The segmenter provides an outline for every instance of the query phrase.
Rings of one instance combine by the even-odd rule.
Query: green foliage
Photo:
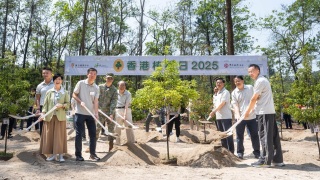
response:
[[[270,82],[272,89],[273,93],[273,97],[274,101],[275,109],[279,116],[282,109],[284,100],[284,96],[285,94],[284,92],[282,79],[281,74],[278,73],[270,77]]]
[[[283,73],[293,73],[296,79],[298,78],[297,73],[299,66],[301,66],[304,55],[306,51],[310,54],[318,53],[319,49],[319,37],[316,36],[319,31],[317,32],[314,31],[315,27],[320,24],[315,20],[315,16],[317,19],[319,15],[315,15],[315,12],[319,12],[319,0],[309,0],[307,1],[296,1],[291,5],[287,7],[283,7],[283,10],[279,11],[273,11],[272,14],[262,19],[260,26],[271,31],[272,35],[271,42],[268,48],[262,48],[262,51],[268,56],[269,60],[269,65],[271,68],[271,76],[278,65],[283,66]],[[280,63],[276,61],[281,61]]]
[[[25,78],[29,70],[23,69],[15,64],[15,57],[11,55],[7,54],[4,59],[0,59],[0,69],[1,67],[0,76],[0,95],[1,93],[0,102],[0,118],[8,117],[8,114],[12,114],[23,113],[27,108],[29,104],[29,93],[28,89],[30,85],[28,81]]]
[[[211,55],[215,54],[220,55],[225,55],[227,50],[226,51],[227,44],[226,13],[225,0],[201,0],[198,7],[195,10],[197,31],[199,34],[199,39],[201,54],[207,54]],[[249,29],[254,27],[255,25],[253,20],[254,14],[250,14],[248,8],[241,3],[241,0],[233,0],[232,3],[232,18],[233,22],[234,42],[238,42],[234,44],[235,48],[235,54],[238,54],[246,52],[250,52],[253,48],[253,38],[249,34]]]
[[[196,85],[195,81],[181,80],[179,77],[178,64],[176,61],[172,61],[164,60],[161,67],[157,67],[155,72],[151,76],[151,77],[143,81],[143,88],[137,91],[133,100],[133,105],[138,108],[146,110],[150,110],[159,109],[165,106],[171,105],[175,107],[179,107],[183,106],[186,107],[189,100],[190,99],[194,100],[198,98],[198,93],[194,89]]]
[[[194,120],[203,120],[207,118],[208,114],[208,111],[209,113],[212,106],[212,95],[206,92],[206,89],[202,88],[201,88],[199,92],[199,98],[195,100],[191,101],[191,102],[189,105],[188,109],[191,110],[190,114],[189,114],[191,119]],[[191,104],[191,108],[190,106]]]
[[[305,55],[303,62],[304,67],[298,70],[297,77],[298,75],[298,80],[294,81],[294,82],[286,100],[286,104],[288,105],[287,111],[296,119],[300,121],[307,122],[319,122],[320,116],[320,89],[319,78],[316,78],[312,73],[312,68],[311,66],[313,57]]]

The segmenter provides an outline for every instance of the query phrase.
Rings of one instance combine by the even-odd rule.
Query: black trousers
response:
[[[39,123],[40,133],[40,137],[42,133],[43,121],[40,121]],[[43,106],[41,104],[40,109],[40,113],[42,110]],[[36,127],[36,129],[37,129],[37,128]]]
[[[250,137],[251,141],[253,150],[253,154],[259,156],[260,156],[260,145],[258,133],[258,124],[255,118],[250,120],[243,120],[236,128],[237,149],[237,153],[243,155],[245,150],[243,145],[244,137],[244,132],[246,128],[246,126],[249,130],[251,138]]]
[[[285,121],[285,123],[287,130],[288,128],[292,129],[292,124],[291,115],[285,113],[284,112],[283,117]]]
[[[179,116],[175,118],[170,122],[167,125],[166,135],[169,136],[173,129],[173,124],[175,124],[176,134],[177,137],[181,136],[180,135],[180,123],[181,125],[180,118],[180,114]],[[170,119],[174,117],[174,115],[170,115],[169,117]]]
[[[217,120],[217,125],[218,131],[219,131],[223,132],[228,130],[232,125],[232,119],[217,119],[216,122]],[[229,137],[222,139],[221,142],[222,146],[229,150],[230,152],[234,153],[234,145],[233,136],[229,136]]]
[[[9,136],[12,132],[13,128],[13,126],[16,120],[14,118],[10,117],[9,118],[9,125],[8,134]],[[7,128],[8,124],[3,124],[2,122],[1,129],[1,136],[4,137],[5,135],[5,129]]]
[[[75,117],[75,127],[76,131],[75,144],[75,155],[78,156],[82,156],[82,139],[83,133],[85,130],[85,124],[87,125],[90,141],[89,140],[90,154],[92,155],[96,155],[96,151],[95,153],[96,147],[96,123],[92,116],[88,115],[78,114],[76,112]]]
[[[161,127],[161,123],[159,119],[159,117],[151,117],[154,115],[149,112],[145,123],[146,127],[146,132],[149,132],[149,126],[152,119],[154,119],[155,123],[156,123],[157,127]]]
[[[257,115],[258,125],[259,136],[262,149],[262,151],[260,157],[267,165],[271,165],[271,162],[278,163],[283,163],[283,157],[279,134],[278,129],[275,118],[276,114],[265,114],[263,115]]]

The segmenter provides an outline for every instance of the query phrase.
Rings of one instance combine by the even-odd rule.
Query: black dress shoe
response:
[[[98,155],[90,155],[89,159],[93,161],[99,161],[100,159],[100,158],[96,156]]]
[[[84,158],[80,156],[77,156],[76,159],[76,161],[84,161]]]

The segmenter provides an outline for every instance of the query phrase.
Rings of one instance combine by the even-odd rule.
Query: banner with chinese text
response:
[[[99,75],[104,75],[107,73],[113,73],[116,75],[151,75],[155,68],[162,65],[160,64],[165,58],[169,60],[176,60],[179,64],[180,75],[248,75],[247,69],[250,64],[256,64],[260,66],[262,76],[263,75],[268,75],[267,60],[267,56],[165,56],[95,56],[66,56],[65,61],[65,75],[86,75],[87,69],[92,67],[97,69]]]

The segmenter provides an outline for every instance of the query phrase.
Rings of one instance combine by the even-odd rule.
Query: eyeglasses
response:
[[[106,77],[107,80],[112,80],[114,78],[112,77]]]

